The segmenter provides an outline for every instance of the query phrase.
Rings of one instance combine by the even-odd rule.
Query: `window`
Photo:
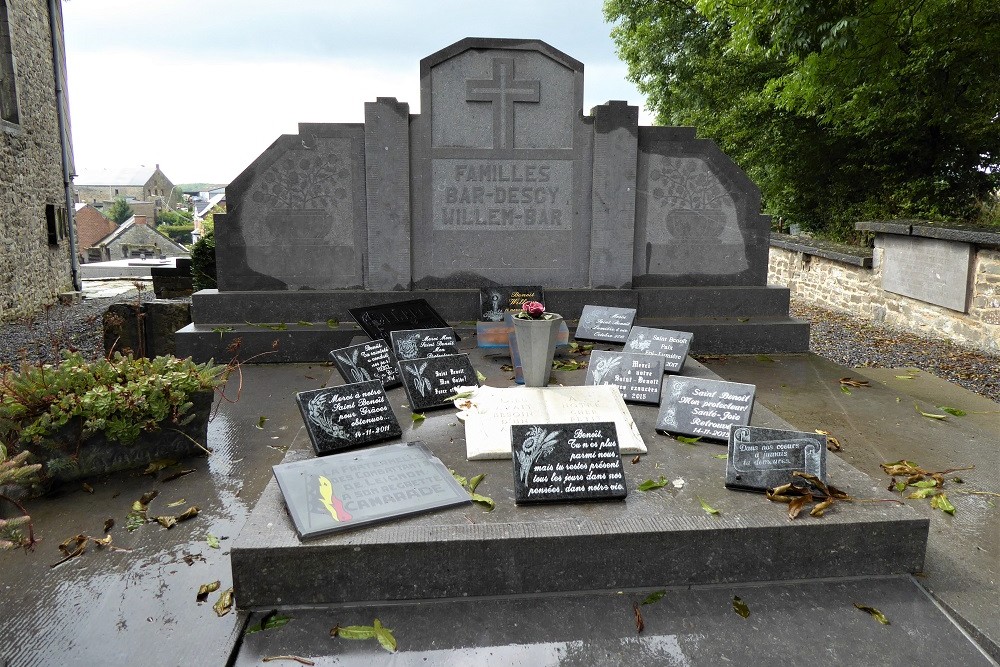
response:
[[[15,63],[13,52],[8,12],[7,0],[0,0],[0,119],[12,124],[20,124],[15,74]]]

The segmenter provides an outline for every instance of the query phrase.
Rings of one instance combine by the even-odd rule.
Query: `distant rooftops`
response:
[[[127,186],[141,186],[146,184],[150,178],[159,168],[158,164],[152,167],[142,165],[135,167],[112,169],[108,168],[88,169],[80,169],[74,180],[74,184],[80,186],[108,186],[112,185]]]

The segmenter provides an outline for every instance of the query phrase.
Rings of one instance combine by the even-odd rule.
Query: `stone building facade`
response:
[[[157,208],[170,207],[177,203],[173,184],[156,163],[154,168],[143,166],[116,170],[104,169],[90,170],[82,168],[74,181],[75,202],[101,205],[120,197],[141,202],[156,202]]]
[[[43,305],[54,302],[60,293],[74,289],[74,269],[71,234],[72,219],[67,207],[66,184],[72,169],[72,155],[68,132],[68,114],[59,110],[66,110],[63,88],[56,80],[65,81],[61,4],[55,3],[56,16],[51,16],[47,0],[0,0],[0,180],[0,321],[8,321],[34,313]],[[64,149],[68,169],[64,171]]]

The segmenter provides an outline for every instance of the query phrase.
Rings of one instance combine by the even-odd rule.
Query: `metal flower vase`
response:
[[[516,317],[512,318],[525,386],[532,387],[543,387],[548,384],[551,374],[558,332],[563,320],[561,315],[546,313],[551,319],[524,319]]]

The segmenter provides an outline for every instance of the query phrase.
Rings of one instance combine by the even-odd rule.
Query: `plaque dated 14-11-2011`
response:
[[[322,455],[367,444],[378,442],[401,436],[402,431],[389,403],[382,383],[376,379],[370,381],[308,391],[298,393],[296,397],[309,437],[317,454]]]
[[[515,503],[521,503],[607,499],[624,499],[627,493],[616,428],[614,422],[581,422],[571,423],[515,424],[511,426],[511,442],[514,464]]]

